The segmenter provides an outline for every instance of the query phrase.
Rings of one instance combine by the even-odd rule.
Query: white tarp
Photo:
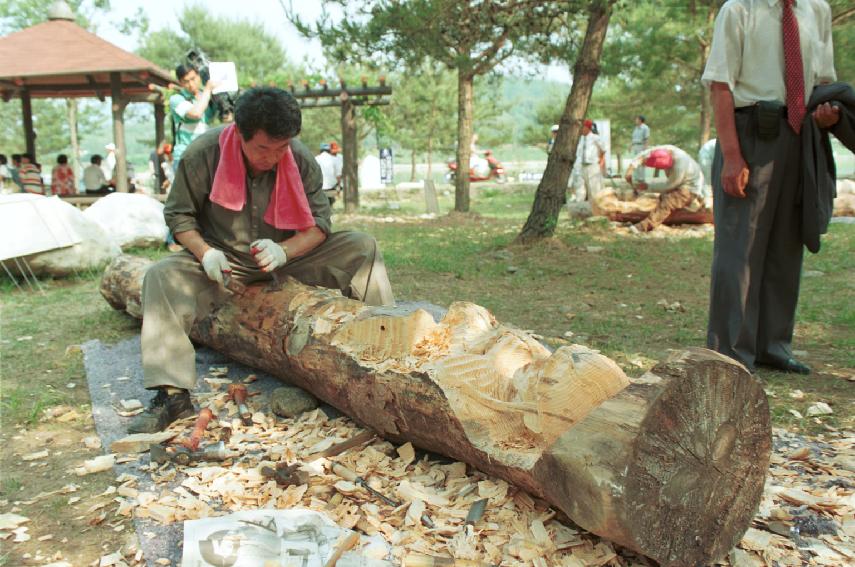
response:
[[[0,195],[0,228],[2,235],[0,242],[0,261],[16,258],[69,246],[81,242],[82,238],[67,220],[67,213],[64,209],[65,204],[57,197],[47,197],[31,194],[19,193],[8,195]]]
[[[113,193],[99,199],[82,213],[86,218],[98,224],[119,247],[162,245],[165,241],[168,232],[163,215],[164,205],[150,196],[134,193]]]

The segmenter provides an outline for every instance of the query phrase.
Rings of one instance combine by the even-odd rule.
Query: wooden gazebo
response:
[[[114,142],[117,149],[117,191],[127,191],[127,168],[123,116],[125,106],[132,102],[146,102],[154,104],[156,145],[163,139],[164,108],[162,95],[157,87],[167,87],[172,80],[169,73],[143,58],[123,50],[77,25],[72,11],[64,1],[57,1],[51,6],[47,21],[0,38],[0,95],[6,103],[16,97],[21,99],[27,153],[36,155],[31,103],[31,98],[71,98],[96,97],[103,101],[109,96],[112,104]]]

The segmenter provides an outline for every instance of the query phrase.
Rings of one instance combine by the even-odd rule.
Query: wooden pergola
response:
[[[343,150],[343,168],[342,179],[345,212],[355,212],[359,206],[357,165],[358,159],[358,143],[355,106],[369,106],[386,105],[390,103],[387,97],[392,95],[392,88],[386,84],[384,77],[379,77],[379,85],[369,86],[366,77],[362,77],[360,86],[349,86],[342,79],[339,88],[330,88],[326,81],[320,81],[320,88],[310,88],[307,80],[300,81],[304,90],[297,90],[291,81],[287,87],[291,94],[300,101],[302,110],[325,107],[341,107],[342,146]]]
[[[110,96],[112,111],[114,142],[117,154],[116,173],[118,191],[128,191],[126,152],[123,114],[128,102],[145,102],[154,104],[156,145],[164,139],[164,101],[158,87],[167,87],[172,81],[171,74],[150,62],[118,47],[77,25],[73,13],[64,1],[53,3],[48,15],[48,21],[0,38],[0,95],[6,103],[13,98],[20,98],[27,152],[36,156],[36,138],[33,126],[31,99],[36,98],[78,98],[95,97],[102,101]]]

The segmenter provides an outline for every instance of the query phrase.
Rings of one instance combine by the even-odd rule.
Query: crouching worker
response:
[[[698,163],[684,151],[672,145],[654,146],[644,151],[633,160],[626,171],[625,178],[635,192],[646,191],[660,193],[658,204],[645,219],[634,225],[637,230],[644,232],[652,230],[664,222],[672,212],[682,209],[692,213],[698,211],[705,206],[706,190],[702,171]],[[664,171],[666,176],[663,181],[641,182],[633,183],[633,169],[642,166]]]
[[[291,276],[308,285],[339,289],[345,296],[374,305],[392,305],[394,298],[380,251],[371,235],[355,232],[331,232],[329,200],[322,190],[322,173],[310,151],[295,138],[301,130],[301,112],[297,101],[286,91],[275,88],[256,88],[246,91],[236,103],[234,124],[210,130],[192,142],[183,155],[164,209],[166,223],[185,250],[155,263],[146,273],[143,284],[142,362],[145,388],[158,390],[149,407],[130,424],[129,433],[149,433],[164,430],[170,423],[194,412],[189,392],[196,384],[195,352],[188,335],[193,323],[231,297],[224,284],[231,278],[243,284]]]

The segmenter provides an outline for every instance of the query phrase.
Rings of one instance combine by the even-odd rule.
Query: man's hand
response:
[[[647,190],[649,186],[646,182],[639,182],[633,186],[633,188],[636,193],[643,192]]]
[[[721,175],[723,188],[726,194],[736,198],[746,198],[745,190],[749,179],[749,170],[747,164],[741,156],[736,159],[729,159],[725,158]]]
[[[222,285],[224,284],[224,273],[230,274],[232,270],[224,253],[220,250],[213,248],[209,248],[204,254],[201,261],[203,267],[208,277],[213,281],[217,282]]]
[[[251,252],[256,262],[264,272],[270,272],[285,265],[288,259],[284,247],[270,239],[260,239],[251,243]]]
[[[835,125],[838,121],[840,112],[839,107],[831,105],[830,103],[824,103],[819,105],[813,113],[814,120],[819,127],[824,129]]]

